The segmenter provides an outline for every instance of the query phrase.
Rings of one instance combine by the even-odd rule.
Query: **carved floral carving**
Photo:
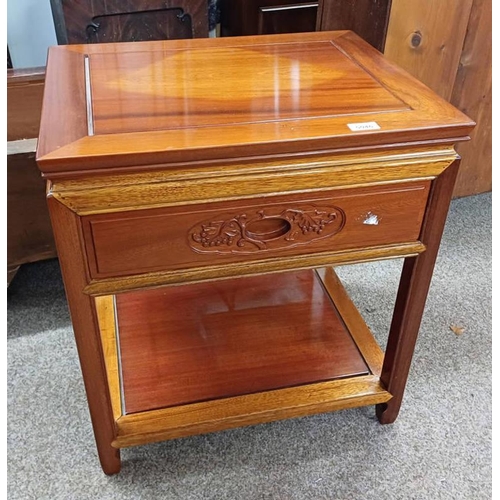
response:
[[[331,206],[317,206],[309,204],[294,208],[270,208],[253,212],[248,211],[235,215],[225,214],[218,218],[201,222],[189,230],[189,243],[192,249],[201,253],[252,253],[261,251],[285,249],[300,245],[308,244],[321,239],[331,237],[341,231],[345,223],[345,213],[339,207]]]

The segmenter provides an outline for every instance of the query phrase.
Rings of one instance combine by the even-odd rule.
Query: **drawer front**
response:
[[[152,272],[194,268],[229,263],[336,251],[411,242],[418,240],[430,184],[429,180],[400,184],[287,195],[232,202],[216,202],[208,204],[95,215],[83,217],[83,227],[91,277],[95,279],[132,275]]]

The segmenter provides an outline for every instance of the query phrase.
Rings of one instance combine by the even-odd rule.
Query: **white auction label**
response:
[[[380,130],[381,127],[375,122],[365,122],[361,123],[357,123],[347,124],[347,125],[351,131],[355,131],[376,130]]]

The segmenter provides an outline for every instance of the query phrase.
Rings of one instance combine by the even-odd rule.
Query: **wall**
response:
[[[40,66],[45,66],[48,47],[57,43],[49,0],[7,0],[7,39],[14,69]]]

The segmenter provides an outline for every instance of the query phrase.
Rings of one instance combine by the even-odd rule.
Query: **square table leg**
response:
[[[380,423],[385,424],[394,422],[399,412],[422,317],[437,255],[459,166],[460,160],[457,159],[438,177],[433,181],[420,237],[420,241],[426,245],[426,250],[422,253],[415,257],[409,257],[405,259],[395,305],[381,376],[381,380],[385,387],[393,396],[391,400],[376,406],[376,412]]]
[[[65,206],[55,199],[49,196],[48,201],[49,209],[63,277],[82,372],[100,461],[103,470],[107,475],[119,472],[120,468],[120,451],[111,445],[116,433],[99,331],[94,298],[86,294],[82,291],[89,280],[87,263],[82,245],[81,229],[78,216]]]

